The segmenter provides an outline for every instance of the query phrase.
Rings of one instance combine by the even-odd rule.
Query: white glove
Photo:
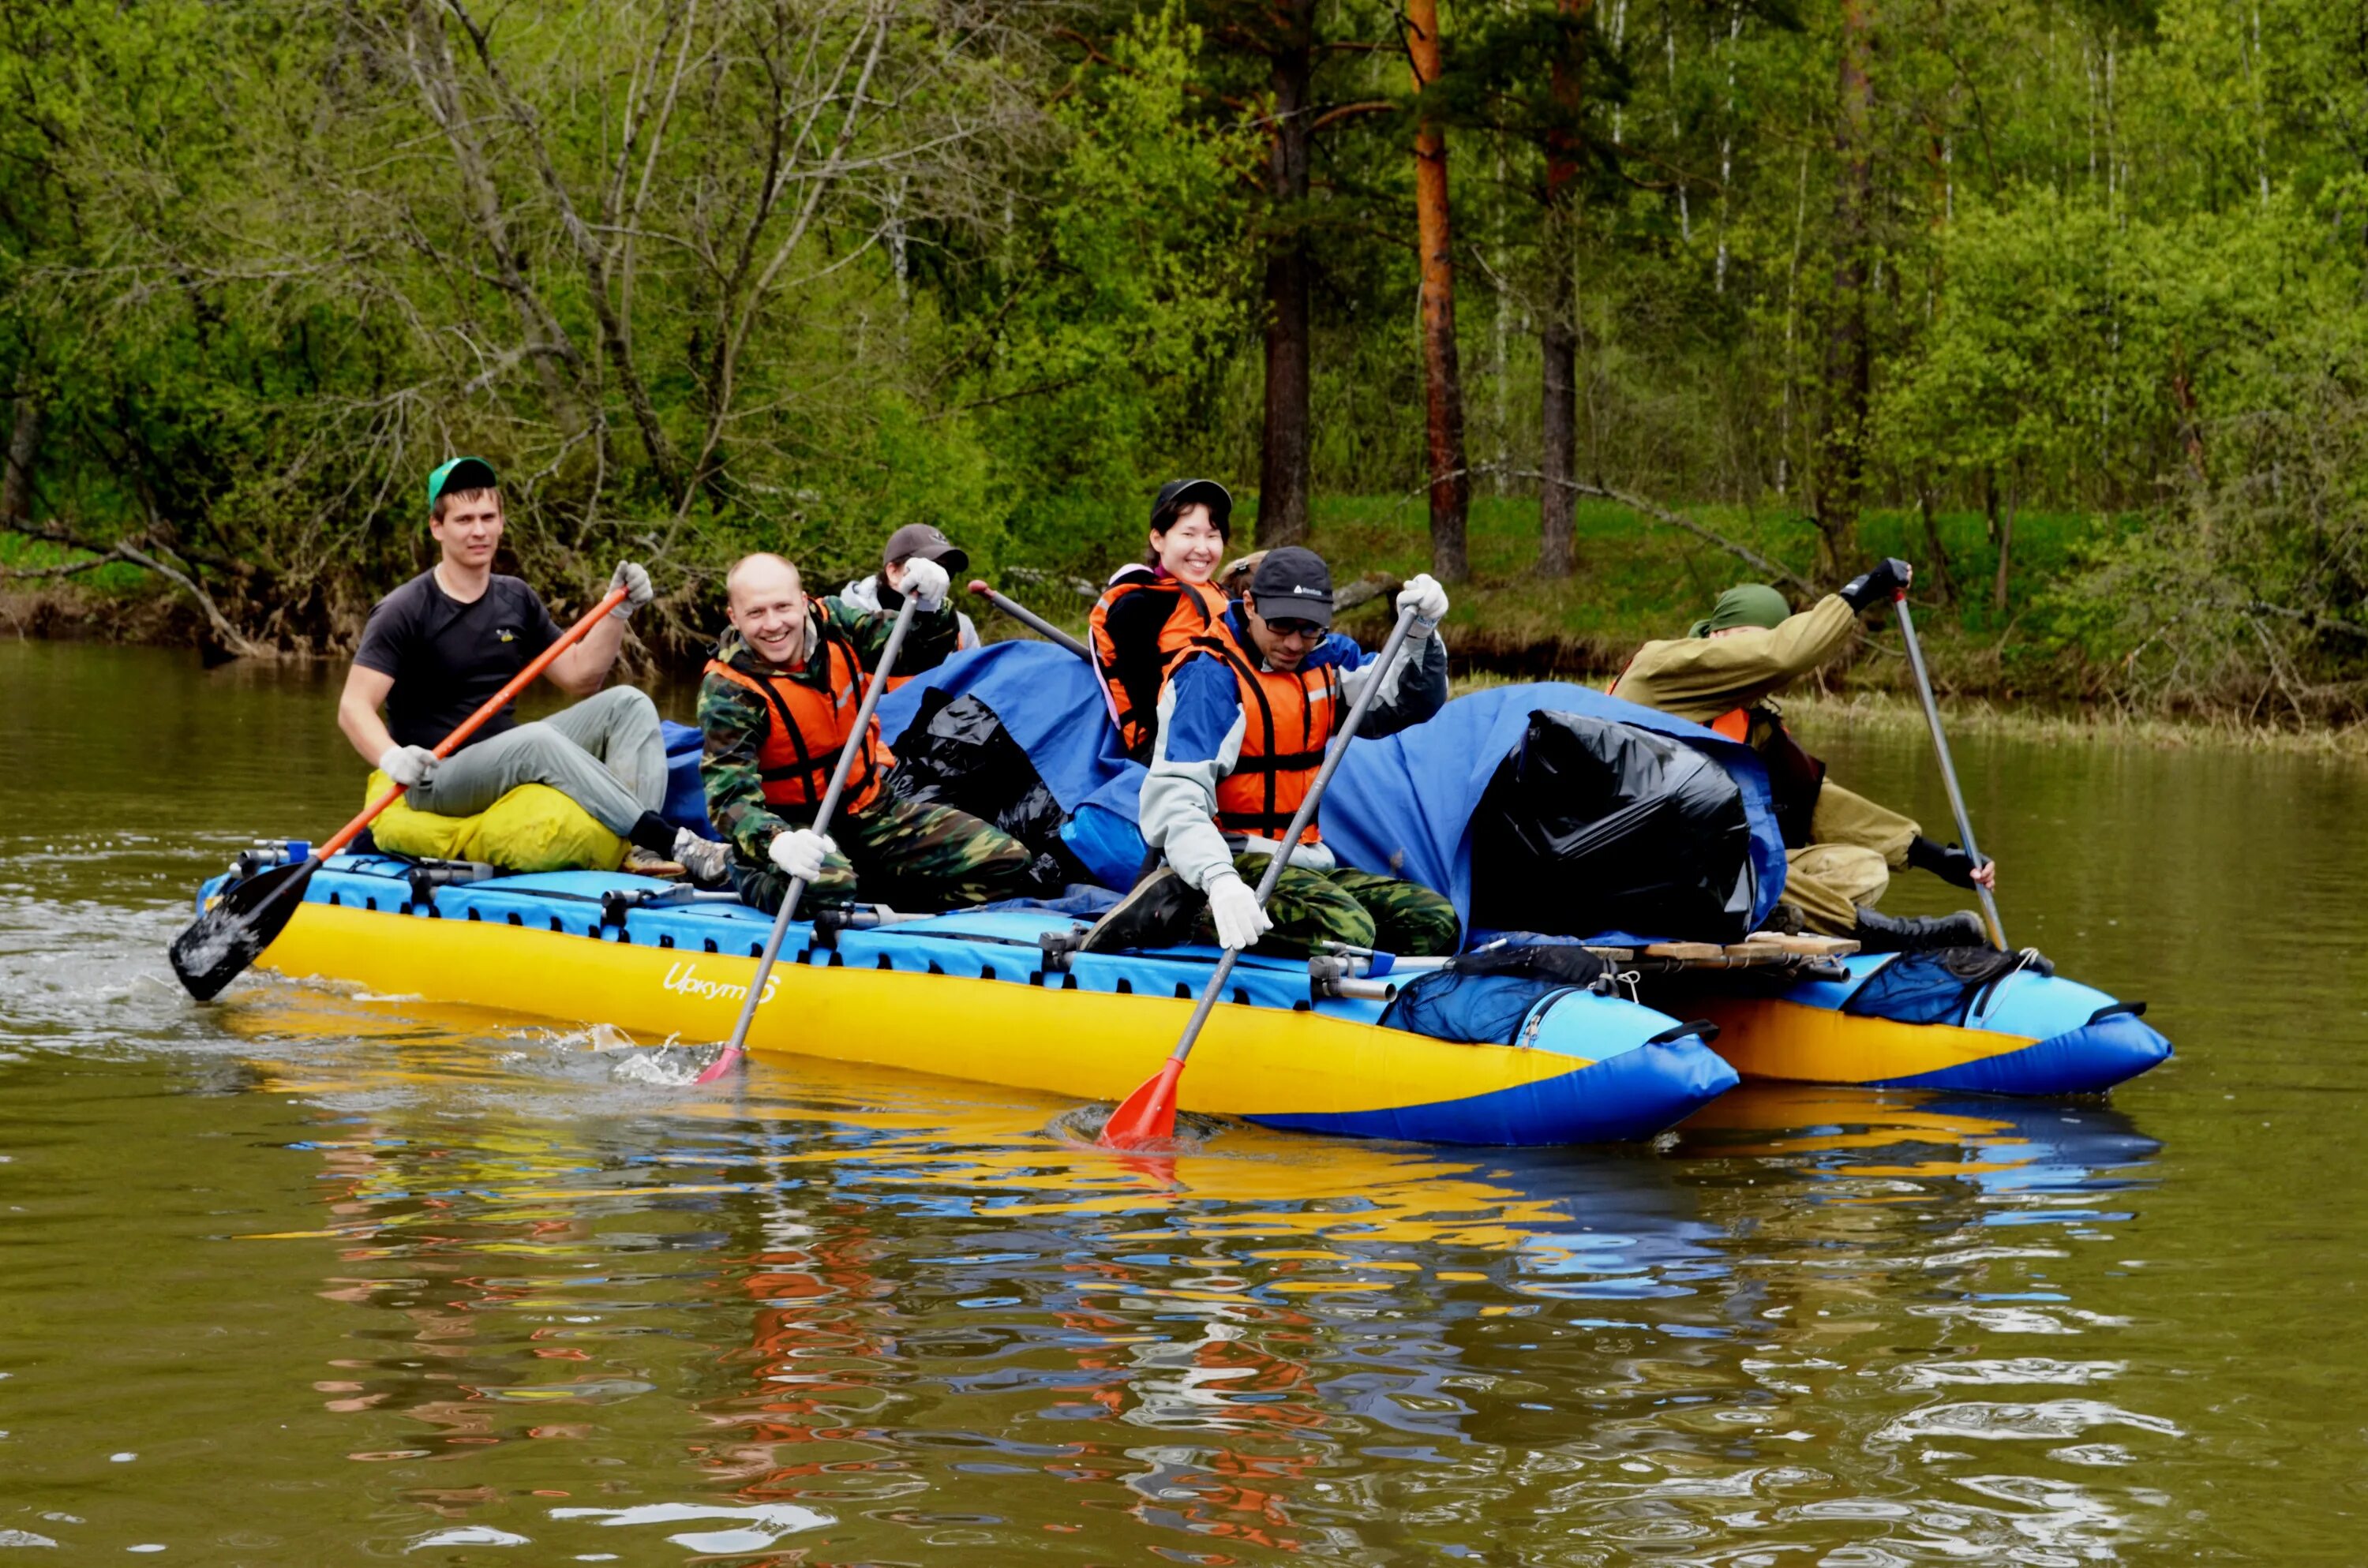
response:
[[[825,855],[836,850],[835,842],[807,827],[780,832],[775,836],[769,847],[769,857],[774,865],[792,878],[810,883],[820,878]]]
[[[440,761],[429,747],[398,745],[391,745],[378,759],[378,768],[393,781],[407,790],[417,787],[431,780]]]
[[[652,582],[646,570],[637,562],[626,562],[617,564],[609,585],[609,592],[620,587],[627,589],[627,597],[612,613],[621,619],[629,618],[632,611],[650,602],[655,597]]]
[[[1253,891],[1232,869],[1221,870],[1206,888],[1209,906],[1221,947],[1243,951],[1254,945],[1260,936],[1271,928],[1272,922],[1258,903]]]
[[[919,612],[934,613],[943,608],[950,583],[949,575],[943,566],[935,561],[916,557],[905,562],[902,591],[915,599]]]
[[[1421,574],[1407,581],[1395,601],[1400,613],[1411,609],[1417,617],[1416,624],[1408,634],[1414,637],[1427,636],[1441,621],[1449,609],[1449,599],[1444,588],[1429,574]]]

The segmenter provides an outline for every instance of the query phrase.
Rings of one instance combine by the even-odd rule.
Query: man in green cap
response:
[[[1776,816],[1789,853],[1783,903],[1795,909],[1808,930],[1858,939],[1870,952],[1986,944],[1979,916],[1964,911],[1944,917],[1893,917],[1873,910],[1896,869],[1921,867],[1961,887],[1994,885],[1995,865],[1923,836],[1918,824],[1828,781],[1824,763],[1807,754],[1786,730],[1770,700],[1779,691],[1848,649],[1861,611],[1890,601],[1913,577],[1909,564],[1895,557],[1795,616],[1774,587],[1741,585],[1720,596],[1710,616],[1694,623],[1686,638],[1651,642],[1642,646],[1611,688],[1613,696],[1700,723],[1753,746],[1766,762]]]
[[[371,611],[339,701],[338,724],[363,758],[406,790],[406,803],[416,812],[472,817],[520,785],[538,782],[556,790],[630,846],[626,869],[672,869],[676,862],[702,882],[722,883],[728,871],[728,846],[667,824],[657,813],[667,791],[666,758],[658,716],[648,696],[630,687],[601,689],[620,648],[626,618],[655,596],[647,571],[630,561],[617,565],[609,587],[627,589],[626,600],[548,666],[547,678],[579,702],[542,721],[521,724],[507,706],[451,756],[438,760],[432,748],[562,635],[541,600],[524,581],[492,571],[505,524],[495,471],[483,459],[461,456],[439,465],[427,481],[428,528],[441,552],[434,567],[389,593]]]

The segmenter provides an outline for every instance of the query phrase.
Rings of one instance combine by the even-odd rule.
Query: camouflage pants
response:
[[[943,909],[1028,895],[1037,891],[1033,854],[1023,844],[981,819],[949,806],[916,804],[883,794],[859,812],[842,814],[834,822],[829,835],[838,850],[826,858],[821,877],[810,886],[809,896],[825,903],[873,902],[909,911]],[[772,864],[752,867],[736,858],[732,873],[742,901],[768,911],[777,911],[790,880]]]
[[[1287,865],[1265,907],[1274,928],[1256,945],[1256,951],[1289,957],[1305,956],[1317,939],[1377,949],[1409,957],[1453,955],[1460,948],[1461,924],[1451,900],[1418,884],[1346,868],[1322,871]],[[1268,869],[1268,856],[1244,853],[1235,856],[1235,866],[1245,882],[1254,888]],[[1195,924],[1194,940],[1214,946],[1215,930],[1204,907]]]

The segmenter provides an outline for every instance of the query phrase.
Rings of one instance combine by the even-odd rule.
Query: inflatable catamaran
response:
[[[1448,961],[1338,950],[1299,961],[1249,955],[1236,966],[1183,1086],[1183,1108],[1298,1131],[1467,1144],[1554,1144],[1649,1139],[1747,1076],[2022,1095],[2098,1094],[2164,1060],[2170,1048],[2131,1005],[2055,974],[2033,953],[1859,954],[1851,943],[1763,933],[1784,865],[1756,756],[1712,732],[1572,686],[1499,687],[1454,700],[1429,723],[1350,748],[1324,808],[1326,835],[1346,862],[1414,878],[1455,898],[1474,949]],[[1079,953],[1083,921],[1053,906],[900,917],[881,910],[827,911],[794,924],[754,1018],[752,1051],[896,1066],[1099,1101],[1124,1096],[1171,1046],[1219,955],[1213,948]],[[332,858],[258,968],[573,1023],[606,1022],[650,1040],[723,1039],[746,994],[770,918],[733,900],[615,873],[496,874],[492,868],[366,853]],[[882,704],[902,783],[1064,850],[1105,885],[1126,886],[1144,853],[1132,813],[1141,770],[1117,755],[1102,726],[1073,722],[1092,699],[1083,665],[1043,644],[1013,642],[958,656]],[[253,855],[200,891],[200,906],[269,861]],[[699,814],[693,757],[677,809]]]

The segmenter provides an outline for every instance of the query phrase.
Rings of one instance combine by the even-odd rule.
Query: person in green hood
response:
[[[1826,767],[1793,739],[1772,700],[1779,692],[1849,648],[1861,613],[1906,589],[1913,575],[1908,562],[1892,558],[1797,615],[1774,587],[1751,583],[1728,589],[1684,637],[1644,643],[1614,683],[1611,695],[1713,728],[1757,749],[1767,765],[1777,821],[1788,850],[1783,899],[1808,930],[1860,940],[1870,952],[1987,944],[1979,917],[1968,910],[1940,917],[1893,917],[1875,910],[1895,869],[1925,869],[1961,887],[1994,886],[1996,865],[1926,837],[1918,824],[1828,780]]]

